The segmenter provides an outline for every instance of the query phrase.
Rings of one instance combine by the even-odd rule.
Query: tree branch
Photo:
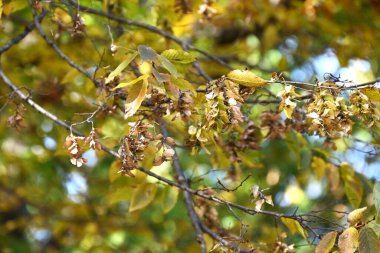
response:
[[[33,21],[31,21],[25,28],[24,32],[23,32],[11,40],[6,44],[4,46],[0,47],[0,55],[7,51],[8,50],[27,36],[35,27],[35,22]],[[43,13],[37,17],[38,22],[41,22],[44,17],[47,13]]]
[[[185,51],[189,50],[198,52],[206,57],[211,60],[218,63],[223,66],[229,69],[233,69],[233,67],[224,61],[220,58],[216,56],[212,55],[205,51],[189,43],[184,41],[177,37],[163,30],[151,25],[142,22],[130,20],[126,19],[122,17],[113,15],[109,13],[105,13],[105,12],[88,7],[83,6],[78,4],[72,0],[69,0],[69,3],[80,11],[87,13],[93,14],[107,18],[118,22],[126,25],[138,27],[148,30],[152,32],[160,35],[179,44]]]
[[[260,214],[279,218],[283,217],[299,221],[305,228],[309,228],[306,223],[308,221],[302,218],[306,216],[303,214],[293,214],[289,215],[272,211],[262,210],[258,210],[221,199],[213,195],[206,194],[201,190],[197,190],[191,189],[180,164],[176,155],[174,158],[173,165],[176,171],[179,183],[170,180],[140,166],[136,168],[138,170],[158,180],[166,183],[171,186],[176,187],[184,191],[185,200],[193,225],[196,230],[198,239],[201,245],[203,251],[205,247],[203,236],[200,240],[202,234],[200,230],[208,234],[223,244],[232,248],[236,247],[227,242],[223,242],[224,239],[212,234],[210,229],[203,224],[195,212],[192,201],[192,195],[200,197],[213,202],[225,205],[229,208],[234,208],[251,215]],[[12,82],[5,74],[0,64],[0,76],[4,83],[16,94],[38,112],[44,116],[52,120],[52,121],[79,136],[85,136],[85,135],[70,125],[42,107],[32,99],[29,95],[25,94],[15,85]],[[101,149],[107,153],[117,158],[120,158],[118,153],[101,144]],[[163,134],[167,136],[166,127],[162,128]],[[314,218],[324,219],[316,215],[315,214]]]
[[[45,32],[44,32],[39,19],[33,7],[32,0],[29,0],[29,3],[32,9],[33,14],[34,18],[34,22],[35,26],[41,37],[45,40],[47,44],[55,50],[58,55],[72,67],[76,69],[76,70],[80,72],[93,82],[97,88],[99,86],[99,82],[86,70],[82,67],[76,63],[61,50],[54,41],[49,38]],[[41,14],[46,15],[48,11],[47,12],[44,8]]]
[[[185,200],[186,207],[191,221],[197,235],[197,240],[200,245],[202,253],[207,253],[207,249],[205,241],[203,237],[203,234],[201,226],[201,221],[194,208],[192,195],[189,191],[184,191],[183,193]],[[173,158],[173,166],[175,171],[175,175],[179,183],[189,189],[189,182],[185,175],[185,174],[179,162],[178,156],[174,146],[170,146],[175,152]],[[166,139],[168,136],[168,132],[164,121],[162,119],[160,123],[160,128],[163,135]]]

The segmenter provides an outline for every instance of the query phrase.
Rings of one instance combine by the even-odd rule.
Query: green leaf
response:
[[[105,80],[105,83],[109,83],[110,82],[124,70],[134,59],[137,55],[139,53],[135,52],[134,53],[130,55],[120,64],[118,66],[115,70],[111,72]]]
[[[354,253],[358,245],[359,235],[357,229],[353,227],[350,227],[344,231],[339,237],[338,244],[339,249],[341,253]]]
[[[146,183],[140,185],[136,188],[133,190],[129,209],[129,212],[131,212],[142,209],[151,203],[155,196],[157,189],[157,185],[155,184]]]
[[[126,119],[134,115],[141,105],[142,102],[146,94],[147,90],[148,83],[147,79],[143,79],[144,81],[142,85],[137,85],[132,87],[129,91],[125,106],[125,113],[124,118]]]
[[[168,49],[161,53],[162,57],[163,56],[167,59],[173,62],[184,64],[187,64],[195,61],[196,60],[195,57],[188,52],[181,50],[172,49]]]
[[[320,242],[318,244],[316,248],[315,253],[329,253],[330,251],[334,246],[337,235],[337,232],[335,231],[331,232],[330,232],[324,235]]]
[[[365,253],[380,252],[380,240],[376,234],[372,229],[368,227],[365,227],[360,230],[359,235],[359,252],[361,253]]]
[[[176,78],[178,77],[178,73],[175,67],[169,60],[164,57],[160,55],[157,55],[159,61],[162,66],[172,75]]]
[[[171,80],[172,83],[176,86],[182,91],[190,91],[194,94],[196,94],[196,90],[192,84],[186,80],[184,79],[179,79],[172,77]]]
[[[363,187],[359,178],[356,176],[354,171],[352,167],[346,163],[342,163],[340,167],[340,173],[344,183],[344,188],[345,194],[348,199],[350,203],[354,208],[358,208],[359,207],[362,200],[363,191]]]
[[[114,90],[125,87],[133,85],[140,81],[145,79],[149,77],[151,75],[147,74],[143,74],[145,75],[142,75],[135,79],[129,82],[125,83],[120,83],[115,87],[111,90]]]
[[[116,203],[125,201],[129,201],[131,196],[131,192],[132,190],[130,186],[129,185],[127,186],[115,188],[108,196],[107,202],[109,206]]]
[[[142,61],[154,61],[156,60],[158,55],[155,50],[149,47],[144,45],[140,45],[139,47],[138,45],[138,51],[140,55]]]
[[[373,191],[374,197],[375,207],[377,211],[377,214],[380,214],[380,182],[377,182],[374,187]]]

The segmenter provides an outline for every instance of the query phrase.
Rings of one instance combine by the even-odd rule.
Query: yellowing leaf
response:
[[[1,25],[1,20],[3,8],[3,5],[2,0],[0,0],[0,23]]]
[[[13,0],[11,1],[7,1],[10,3],[3,3],[2,7],[3,13],[6,15],[4,16],[8,16],[13,13],[26,7],[27,7],[28,3],[27,1],[23,0]]]
[[[255,88],[262,87],[266,85],[267,83],[265,80],[251,72],[252,71],[244,70],[234,70],[227,74],[228,79],[243,86]]]
[[[157,190],[157,185],[155,184],[151,184],[147,183],[145,184],[141,184],[136,188],[133,190],[129,209],[129,212],[131,212],[142,209],[143,208],[150,204],[154,198]]]
[[[105,80],[105,83],[109,83],[110,82],[124,70],[134,59],[137,55],[139,53],[135,52],[134,53],[130,55],[120,64],[118,66],[115,70],[111,72]]]
[[[354,208],[358,208],[362,200],[363,191],[363,187],[361,182],[359,178],[355,175],[355,173],[352,167],[346,163],[342,163],[340,167],[340,173],[344,183],[344,188],[345,194],[348,199],[350,203]]]
[[[176,78],[178,77],[178,73],[174,65],[167,59],[161,55],[159,55],[157,56],[160,63],[172,76]]]
[[[173,77],[172,76],[171,81],[175,86],[176,86],[182,91],[190,91],[194,94],[196,94],[196,90],[191,83],[184,79],[177,79]]]
[[[376,234],[373,229],[366,226],[361,229],[359,233],[359,253],[380,252],[380,240],[378,236]]]
[[[348,222],[351,224],[349,225],[354,225],[362,219],[365,212],[366,212],[367,208],[368,207],[364,207],[362,208],[353,210],[353,211],[348,214]]]
[[[370,88],[366,88],[360,89],[360,92],[367,96],[369,99],[375,102],[380,102],[380,89],[372,87],[368,87]]]
[[[115,189],[111,192],[109,194],[107,200],[108,205],[111,205],[120,202],[125,201],[129,201],[131,196],[131,192],[132,190],[130,186],[125,186],[123,187],[119,187]]]
[[[286,226],[290,231],[292,234],[296,234],[294,233],[299,232],[306,240],[307,238],[307,234],[305,230],[302,227],[298,221],[293,219],[287,218],[282,217],[281,220]]]
[[[329,253],[330,251],[334,246],[337,235],[337,232],[333,231],[334,232],[330,232],[324,235],[321,240],[318,244],[316,248],[315,253]]]
[[[358,246],[359,234],[356,228],[352,227],[350,227],[344,231],[339,237],[338,244],[339,249],[341,253],[354,253],[356,249]]]
[[[324,175],[325,177],[325,173],[327,166],[327,165],[324,159],[320,158],[321,157],[314,156],[312,160],[311,167],[313,170],[315,174],[317,179],[321,179]]]
[[[375,208],[376,208],[378,214],[380,214],[380,182],[377,182],[374,187],[373,193],[374,195]]]
[[[163,212],[166,213],[173,209],[177,202],[179,192],[178,188],[172,187],[165,187],[163,200],[162,204],[163,206]]]
[[[195,61],[195,57],[189,53],[185,51],[181,50],[172,49],[168,49],[161,53],[161,55],[165,57],[167,59],[173,62],[184,64],[187,64],[192,62]]]
[[[125,106],[125,113],[124,118],[126,119],[135,114],[136,112],[139,108],[146,94],[147,90],[148,83],[147,79],[144,79],[144,81],[142,85],[137,85],[132,87],[129,91]]]
[[[149,77],[149,75],[147,74],[143,74],[145,75],[142,75],[135,79],[129,82],[125,83],[120,83],[115,87],[111,90],[116,90],[116,89],[125,87],[133,85],[140,81],[145,79]]]

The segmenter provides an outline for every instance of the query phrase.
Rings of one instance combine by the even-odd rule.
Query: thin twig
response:
[[[24,31],[20,34],[11,40],[6,44],[4,46],[0,47],[0,55],[2,54],[18,43],[28,35],[35,27],[35,22],[33,21],[26,26]],[[47,13],[45,12],[43,13],[37,17],[38,22],[41,22],[44,17]]]
[[[44,32],[35,10],[34,11],[33,5],[31,0],[29,0],[29,3],[32,9],[33,13],[35,26],[37,29],[41,37],[45,40],[47,44],[55,50],[57,54],[71,66],[84,75],[94,83],[97,88],[99,85],[98,81],[95,79],[93,77],[89,72],[82,67],[76,63],[61,50],[54,41],[49,38],[45,32]],[[42,14],[46,15],[47,11],[43,8]]]

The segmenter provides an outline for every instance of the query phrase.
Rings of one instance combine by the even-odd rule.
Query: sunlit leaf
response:
[[[139,53],[135,52],[131,54],[120,64],[118,66],[115,70],[111,72],[105,80],[105,83],[109,83],[110,82],[124,70],[134,59],[137,55]]]
[[[360,92],[364,94],[371,100],[374,102],[380,102],[380,89],[372,87],[368,88],[366,88],[360,89]]]
[[[359,252],[361,253],[365,253],[380,252],[380,239],[372,229],[368,227],[364,227],[360,230],[359,235]]]
[[[329,253],[330,251],[334,246],[337,235],[337,232],[333,231],[324,235],[321,240],[318,244],[316,248],[315,253]]]
[[[129,82],[125,83],[120,83],[115,87],[111,90],[117,90],[115,89],[126,87],[131,86],[139,82],[140,81],[145,79],[149,77],[151,75],[145,74],[143,75],[142,75],[135,79]]]
[[[243,86],[245,86],[255,88],[262,87],[268,84],[267,83],[264,79],[263,79],[250,71],[246,70],[234,70],[227,74],[228,79]]]
[[[306,240],[307,238],[307,232],[305,231],[297,220],[289,218],[286,218],[282,217],[281,220],[286,226],[290,231],[293,235],[294,234],[297,232],[301,234]]]
[[[134,189],[133,189],[129,210],[129,212],[131,212],[142,209],[151,203],[155,196],[157,189],[157,185],[155,184],[146,183],[140,185]]]
[[[192,62],[195,61],[195,57],[188,52],[182,50],[174,49],[168,49],[161,53],[162,57],[163,56],[167,59],[173,62],[184,64],[187,64]]]
[[[359,234],[356,228],[352,227],[350,227],[344,231],[339,237],[338,244],[339,249],[341,253],[354,253],[358,246],[359,241]]]
[[[0,26],[2,22],[3,21],[1,21],[3,9],[3,4],[2,0],[0,0]]]
[[[129,118],[130,116],[134,115],[139,108],[146,94],[147,90],[148,83],[147,79],[142,79],[144,80],[142,85],[136,85],[132,87],[129,91],[125,106],[125,116],[124,114],[125,119]]]
[[[362,219],[367,209],[367,207],[363,207],[363,208],[356,209],[349,213],[347,219],[350,224],[350,225],[354,225]]]

